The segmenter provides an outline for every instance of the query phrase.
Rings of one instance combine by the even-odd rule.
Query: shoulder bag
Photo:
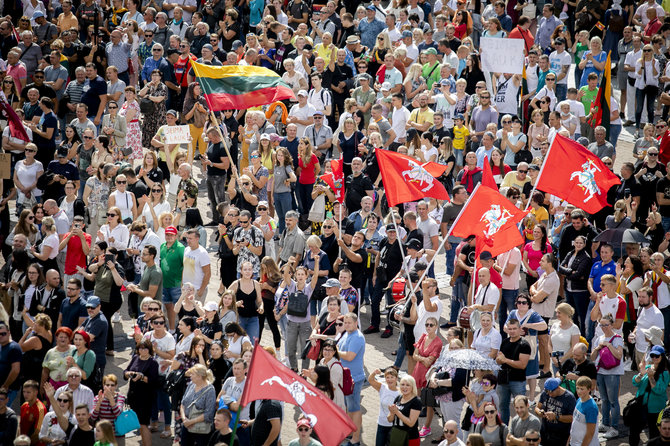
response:
[[[608,347],[607,347],[600,350],[599,355],[600,359],[598,365],[598,369],[602,368],[603,369],[608,370],[612,369],[617,366],[621,363],[620,359],[615,358],[613,354]],[[613,340],[613,338],[620,337],[617,333],[609,340],[610,344]]]
[[[409,431],[394,425],[391,430],[389,436],[389,446],[407,446],[409,442]],[[399,396],[394,400],[394,404],[400,402],[401,397]]]
[[[116,436],[124,436],[128,433],[135,430],[139,429],[140,425],[138,417],[135,411],[127,407],[116,419],[114,423]]]
[[[290,294],[288,298],[288,305],[287,314],[292,316],[299,317],[306,317],[308,309],[309,303],[309,297],[299,290],[297,290]]]
[[[211,430],[211,425],[204,421],[202,421],[193,425],[188,429],[189,433],[198,434],[209,434]],[[200,391],[200,395],[188,406],[192,409],[189,414],[189,419],[193,419],[203,414],[205,410],[203,408],[202,410],[198,409],[194,406],[195,404],[200,398],[204,393],[204,390],[208,388],[206,387]]]

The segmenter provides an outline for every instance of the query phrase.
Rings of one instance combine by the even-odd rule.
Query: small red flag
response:
[[[659,161],[666,165],[670,162],[670,130],[666,130],[660,139],[659,154]]]
[[[301,410],[310,420],[314,430],[324,446],[338,446],[350,432],[354,431],[356,427],[343,410],[339,407],[322,392],[289,369],[261,347],[256,345],[252,357],[240,405],[245,406],[254,400],[269,399],[276,400],[299,406]]]
[[[30,142],[30,139],[22,122],[19,117],[8,102],[7,103],[3,94],[0,98],[0,113],[4,114],[7,118],[11,136],[22,140],[26,142]]]
[[[452,227],[451,235],[459,237],[466,237],[473,234],[477,237],[477,241],[480,251],[485,250],[496,256],[509,250],[523,242],[523,238],[516,225],[527,215],[528,211],[523,211],[518,208],[496,190],[486,186],[478,185],[464,206]]]
[[[344,180],[342,157],[336,160],[335,159],[331,160],[331,173],[320,176],[320,178],[330,186],[333,191],[338,202],[343,203],[344,201],[344,186],[345,178]]]
[[[583,146],[576,142],[559,134],[555,138],[548,152],[541,172],[536,184],[537,189],[554,195],[581,209],[590,214],[594,214],[609,205],[607,201],[607,192],[612,186],[621,184],[619,178],[606,167],[598,157]]]
[[[394,206],[399,203],[410,202],[427,197],[431,197],[440,200],[450,200],[445,188],[436,178],[444,173],[447,166],[432,162],[421,164],[415,159],[409,156],[387,150],[377,149],[376,152],[379,166],[389,206]]]
[[[484,159],[482,177],[481,184],[496,190],[498,189],[498,185],[495,181],[490,164],[487,156],[485,156]],[[504,172],[500,173],[503,174]]]

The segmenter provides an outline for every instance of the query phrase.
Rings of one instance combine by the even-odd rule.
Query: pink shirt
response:
[[[524,251],[527,252],[527,260],[529,265],[533,271],[537,271],[539,264],[540,260],[545,253],[551,253],[552,249],[551,245],[547,241],[546,246],[546,251],[544,254],[541,250],[535,251],[532,246],[533,242],[528,242],[524,247]]]
[[[7,75],[12,77],[16,86],[17,91],[20,96],[21,90],[21,84],[20,79],[25,79],[27,76],[27,71],[23,63],[20,62],[13,66],[8,64],[7,67]]]

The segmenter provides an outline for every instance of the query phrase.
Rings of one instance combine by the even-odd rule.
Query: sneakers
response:
[[[603,434],[603,438],[608,439],[613,439],[618,437],[619,435],[619,431],[611,427]]]
[[[429,427],[424,426],[419,430],[419,434],[420,438],[423,438],[429,436],[431,433],[431,428]]]
[[[381,332],[379,328],[372,325],[371,324],[368,328],[363,331],[363,334],[369,334]]]
[[[633,371],[632,368],[632,360],[629,358],[628,358],[624,360],[624,370],[627,371]]]
[[[598,427],[598,432],[603,433],[607,432],[610,428],[609,426],[602,424],[601,423]]]
[[[117,312],[113,314],[112,321],[114,323],[120,323],[121,321],[121,317],[119,313]]]
[[[393,330],[390,328],[386,328],[382,334],[381,333],[381,338],[388,338],[392,336],[393,334]]]
[[[549,371],[545,371],[547,372],[542,372],[538,377],[539,379],[543,379],[550,378],[552,377],[552,373]]]

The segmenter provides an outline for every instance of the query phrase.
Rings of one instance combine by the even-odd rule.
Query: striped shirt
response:
[[[113,407],[107,398],[103,397],[98,410],[98,402],[99,398],[97,395],[94,399],[94,408],[90,415],[93,420],[107,420],[114,424],[115,420],[121,413],[125,404],[126,397],[118,392],[116,394],[116,403]]]
[[[76,79],[71,81],[70,81],[66,88],[65,92],[70,98],[70,103],[75,104],[81,102],[81,98],[82,96],[84,87],[86,83],[85,82],[79,83]]]
[[[89,412],[92,412],[94,407],[94,397],[93,393],[90,388],[82,384],[80,384],[77,389],[73,391],[73,407],[77,408],[76,407],[80,404],[85,404],[89,407]],[[56,390],[55,394],[55,398],[58,399],[59,395],[65,391],[71,390],[69,385],[65,385]]]
[[[118,73],[125,73],[128,69],[128,62],[130,55],[131,44],[125,43],[120,43],[115,46],[112,42],[108,42],[106,46],[106,52],[108,60],[108,66],[114,66],[118,69]]]

